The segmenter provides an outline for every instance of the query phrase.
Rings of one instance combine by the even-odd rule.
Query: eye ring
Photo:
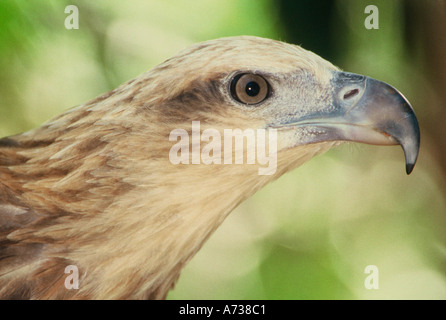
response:
[[[270,88],[268,82],[261,76],[257,74],[247,73],[243,73],[234,77],[231,83],[231,94],[234,99],[239,102],[249,105],[254,105],[263,102],[269,95]]]

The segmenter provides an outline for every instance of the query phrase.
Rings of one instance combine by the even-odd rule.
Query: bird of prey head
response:
[[[407,174],[411,172],[417,158],[419,143],[419,128],[413,111],[406,99],[390,85],[361,75],[344,72],[315,54],[295,45],[257,37],[244,36],[212,40],[192,46],[140,76],[97,98],[63,113],[36,129],[0,140],[0,297],[42,299],[115,299],[164,298],[175,282],[181,270],[228,214],[241,202],[272,180],[343,141],[353,141],[381,145],[401,145],[405,153]],[[227,129],[251,130],[266,133],[265,147],[276,152],[276,162],[269,174],[258,174],[265,163],[254,161],[204,163],[199,155],[212,139],[203,138],[203,133],[212,132],[213,139],[222,138]],[[174,163],[169,156],[175,143],[183,143],[182,151],[191,151],[186,157],[200,161]],[[240,149],[246,159],[247,146],[230,145],[226,140],[214,145],[213,152]],[[78,288],[67,287],[67,266],[75,266],[78,271]],[[181,136],[171,139],[172,132],[185,132],[188,140]],[[199,139],[195,138],[193,124],[198,124]]]

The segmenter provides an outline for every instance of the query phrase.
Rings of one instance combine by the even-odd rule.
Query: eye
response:
[[[234,99],[242,103],[250,105],[257,104],[265,100],[268,96],[269,90],[269,86],[266,80],[262,76],[254,74],[239,74],[232,80],[231,87],[231,93]]]

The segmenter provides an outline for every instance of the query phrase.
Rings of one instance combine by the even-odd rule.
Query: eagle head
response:
[[[0,140],[0,297],[44,298],[164,298],[184,266],[235,207],[270,181],[336,145],[346,141],[383,145],[401,145],[405,154],[407,174],[411,172],[417,159],[420,140],[418,123],[410,103],[392,86],[365,76],[342,71],[317,55],[298,46],[278,41],[249,36],[218,39],[196,44],[106,94],[67,111],[33,130]],[[66,266],[76,266],[79,273],[79,287],[75,290],[66,289]]]

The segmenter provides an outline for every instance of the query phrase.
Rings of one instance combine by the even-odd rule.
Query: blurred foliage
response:
[[[235,210],[188,265],[168,298],[177,299],[446,299],[445,173],[446,161],[444,143],[444,86],[439,86],[446,73],[442,51],[446,45],[445,28],[439,28],[446,14],[445,4],[440,1],[427,1],[367,0],[299,0],[205,0],[187,1],[177,0],[155,1],[134,0],[123,2],[99,0],[39,1],[1,0],[0,8],[0,135],[5,136],[27,130],[38,125],[68,108],[82,103],[149,69],[192,43],[218,37],[247,34],[273,38],[298,44],[317,53],[347,71],[365,74],[392,84],[404,93],[413,104],[421,122],[422,146],[419,162],[411,176],[404,175],[403,157],[401,149],[346,144],[318,157],[269,185]],[[80,30],[64,29],[65,5],[78,5],[80,17]],[[379,30],[366,30],[364,8],[371,3],[379,7]],[[379,266],[379,290],[367,290],[364,286],[366,265]],[[439,19],[429,19],[435,13]]]

